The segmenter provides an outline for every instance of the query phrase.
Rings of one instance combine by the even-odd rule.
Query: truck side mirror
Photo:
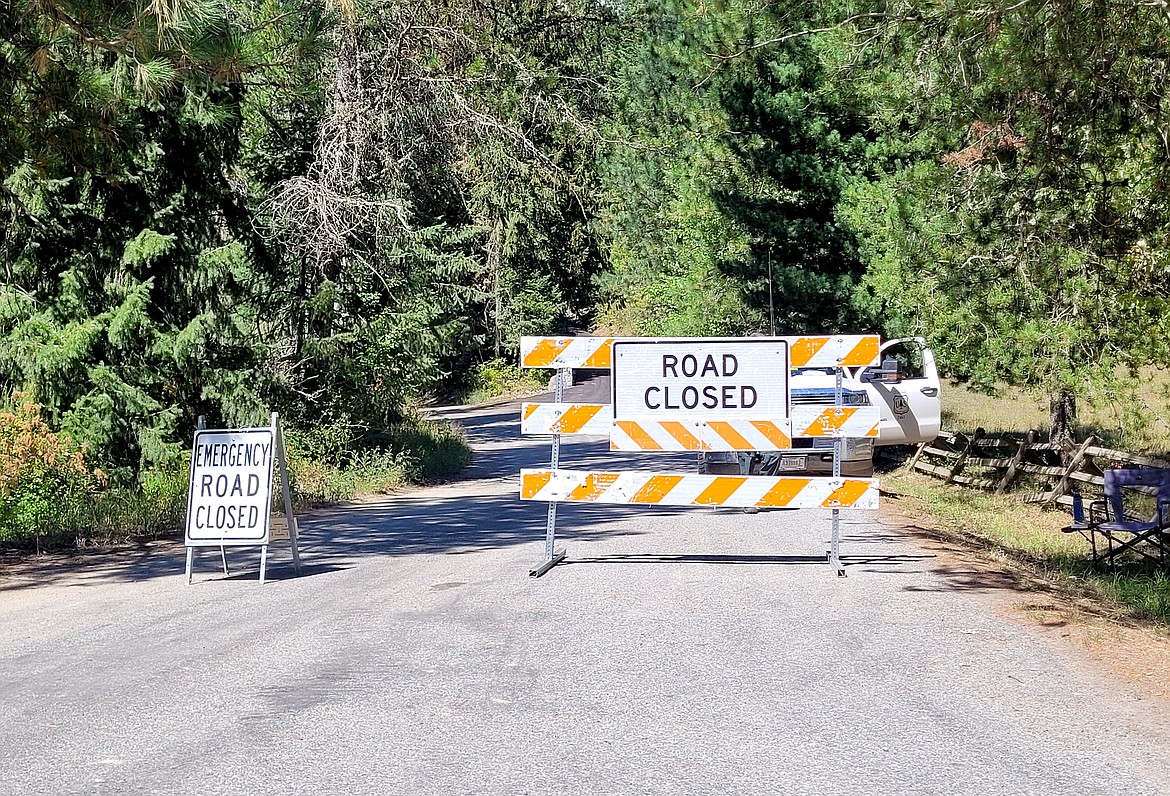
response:
[[[903,378],[901,361],[892,357],[890,357],[883,360],[881,366],[881,373],[882,381],[886,383],[899,383]]]
[[[883,360],[879,369],[871,367],[865,370],[862,375],[862,381],[868,383],[875,382],[896,384],[902,381],[901,362],[895,358],[890,357]]]

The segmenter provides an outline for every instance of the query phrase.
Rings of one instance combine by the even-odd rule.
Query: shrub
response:
[[[471,393],[468,399],[470,403],[477,403],[499,398],[510,398],[538,392],[544,389],[548,381],[548,371],[541,369],[536,370],[524,369],[506,359],[494,359],[477,366],[474,376]]]
[[[0,545],[80,545],[154,536],[180,528],[185,518],[189,473],[187,457],[167,467],[143,471],[136,484],[109,489],[104,473],[87,467],[84,450],[67,435],[55,432],[42,419],[39,405],[24,403],[0,412]],[[389,429],[375,430],[335,422],[305,430],[286,429],[291,485],[297,506],[346,500],[360,495],[387,492],[404,484],[451,474],[469,463],[471,452],[455,426],[410,415]]]
[[[84,450],[68,437],[54,432],[43,420],[40,406],[30,402],[20,402],[13,408],[0,410],[0,541],[36,540],[39,545],[42,538],[60,536],[73,526],[78,515],[83,513],[95,494],[106,482],[101,470],[90,470],[85,463]]]
[[[310,429],[286,430],[286,442],[289,452],[290,481],[294,498],[299,506],[346,500],[362,494],[384,493],[407,483],[425,481],[457,472],[469,462],[471,453],[460,431],[450,423],[427,420],[409,413],[402,421],[386,429],[370,429],[353,425],[329,424]]]

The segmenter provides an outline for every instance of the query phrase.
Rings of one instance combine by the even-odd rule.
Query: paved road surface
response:
[[[308,516],[302,529],[306,576],[292,579],[286,550],[276,553],[270,584],[256,585],[256,558],[237,551],[232,560],[251,571],[225,579],[215,573],[214,554],[203,554],[195,585],[184,585],[182,549],[168,544],[0,576],[0,794],[98,794],[1128,794],[1170,793],[1170,736],[1165,705],[1104,676],[1048,631],[1012,619],[999,597],[863,513],[848,519],[844,549],[851,576],[838,580],[822,561],[828,518],[818,512],[722,513],[564,506],[561,515],[571,561],[538,581],[525,574],[541,553],[544,506],[517,501],[515,472],[548,459],[545,441],[517,438],[515,405],[460,414],[478,450],[469,480]],[[603,442],[567,444],[565,466],[612,466]]]

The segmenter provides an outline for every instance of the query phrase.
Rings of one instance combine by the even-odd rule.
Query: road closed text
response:
[[[730,419],[738,417],[764,420],[787,417],[787,348],[783,341],[755,341],[750,339],[736,342],[672,341],[648,343],[615,342],[613,386],[615,419],[668,419],[672,417]]]
[[[712,354],[701,357],[694,354],[681,355],[668,353],[662,355],[662,384],[648,386],[644,393],[644,405],[648,410],[711,409],[750,409],[756,405],[758,398],[757,389],[752,385],[731,383],[696,385],[678,381],[697,377],[731,379],[739,372],[739,363],[735,354],[723,354],[718,358]]]
[[[251,529],[258,527],[261,517],[260,509],[255,503],[223,504],[208,505],[200,503],[195,505],[193,520],[195,528],[216,530]],[[261,493],[261,477],[255,473],[233,475],[201,473],[198,480],[198,497],[203,498],[255,498]]]
[[[217,530],[254,529],[258,528],[261,515],[259,507],[252,505],[226,505],[209,506],[196,506],[193,519],[194,527],[199,530]]]

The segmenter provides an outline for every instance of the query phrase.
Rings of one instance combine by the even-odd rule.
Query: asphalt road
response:
[[[166,544],[0,572],[0,794],[101,794],[1128,794],[1170,793],[1170,733],[1165,704],[1104,673],[1048,629],[1015,618],[1003,606],[1013,599],[863,513],[847,515],[843,550],[850,577],[838,579],[823,561],[828,513],[690,511],[563,506],[559,516],[570,560],[537,581],[526,574],[543,550],[544,505],[518,501],[516,471],[548,461],[547,441],[517,437],[517,407],[447,412],[465,424],[478,452],[467,480],[313,514],[302,521],[304,576],[293,578],[287,548],[275,550],[269,584],[257,585],[255,554],[233,553],[239,573],[224,579],[211,552],[200,556],[194,585],[184,583],[182,547]],[[564,467],[614,467],[617,458],[598,440],[565,445]]]

